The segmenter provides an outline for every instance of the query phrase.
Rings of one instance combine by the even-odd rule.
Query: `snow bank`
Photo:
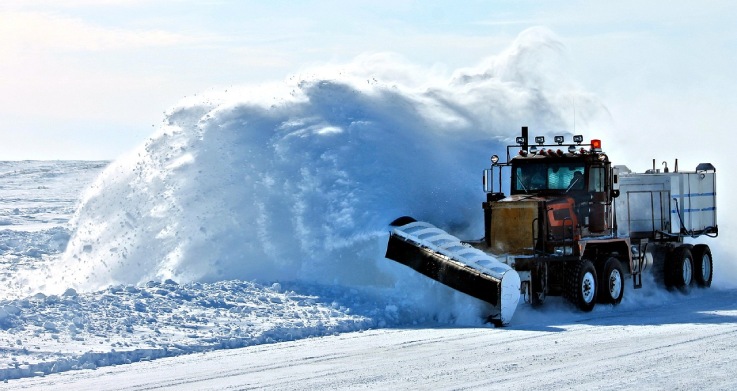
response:
[[[501,146],[514,139],[522,125],[529,125],[537,132],[566,129],[574,95],[578,112],[594,114],[598,106],[576,90],[555,67],[563,59],[561,46],[546,29],[525,30],[506,52],[487,60],[481,67],[458,70],[448,79],[439,79],[431,72],[383,55],[363,56],[351,64],[310,70],[293,76],[282,83],[231,90],[189,98],[168,112],[163,126],[138,150],[109,166],[85,197],[73,221],[75,228],[62,262],[48,277],[46,288],[92,290],[119,283],[133,284],[165,280],[210,282],[231,279],[270,281],[297,280],[353,286],[394,287],[409,274],[383,258],[388,232],[387,224],[398,216],[409,215],[431,222],[462,237],[482,236],[480,204],[482,197],[480,174],[491,154],[503,151]]]
[[[216,349],[233,348],[322,336],[396,324],[396,314],[385,314],[377,308],[377,303],[361,301],[348,289],[302,286],[299,290],[310,294],[300,294],[279,284],[267,286],[241,281],[225,281],[209,284],[203,283],[179,284],[169,280],[160,283],[149,282],[140,286],[115,285],[93,293],[79,293],[70,288],[61,295],[38,294],[27,298],[0,301],[0,381],[79,369],[90,369]]]

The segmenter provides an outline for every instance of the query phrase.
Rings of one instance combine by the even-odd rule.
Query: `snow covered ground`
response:
[[[542,30],[524,32],[511,48],[477,68],[458,70],[450,80],[436,80],[429,72],[383,57],[364,58],[342,68],[323,68],[295,75],[281,84],[207,93],[185,100],[167,112],[164,124],[137,149],[113,162],[0,162],[0,346],[0,378],[14,388],[108,389],[343,388],[561,388],[610,389],[634,386],[657,389],[735,389],[730,373],[736,359],[737,289],[729,229],[714,241],[715,270],[714,287],[685,294],[663,291],[651,282],[639,291],[628,290],[619,307],[598,305],[592,313],[578,313],[559,298],[550,298],[540,310],[521,304],[508,328],[495,329],[484,323],[487,305],[434,282],[384,257],[390,220],[409,214],[466,239],[482,233],[480,172],[523,125],[545,130],[566,128],[567,104],[575,97],[580,126],[599,122],[603,105],[558,74],[551,78],[548,60],[559,55],[559,46]],[[725,207],[719,216],[732,215]]]
[[[518,390],[541,389],[601,390],[614,389],[672,390],[734,390],[737,386],[737,380],[733,375],[737,342],[737,298],[734,291],[716,291],[704,296],[675,299],[668,303],[649,308],[597,311],[587,316],[556,310],[552,313],[538,314],[525,310],[526,320],[508,329],[469,327],[451,327],[432,324],[376,330],[170,358],[124,366],[101,368],[96,371],[77,371],[13,382],[16,389],[137,390],[182,389],[220,390],[227,389],[492,389]]]
[[[0,301],[0,341],[2,365],[0,373],[12,389],[138,390],[165,389],[427,389],[618,389],[627,388],[681,390],[700,389],[736,389],[737,381],[732,374],[737,353],[737,289],[721,287],[693,291],[688,295],[663,291],[650,282],[640,291],[629,290],[619,307],[599,306],[591,313],[574,312],[562,299],[550,298],[540,310],[522,304],[510,327],[498,329],[469,320],[430,318],[407,299],[404,303],[356,288],[295,282],[266,285],[238,280],[225,280],[211,283],[148,282],[139,286],[115,285],[100,291],[80,293],[70,290],[59,296],[36,295]],[[61,239],[70,237],[66,228],[56,227],[25,232],[21,225],[3,232],[3,265],[6,273],[41,269],[58,260]],[[96,168],[84,168],[88,163],[45,162],[46,166],[63,171],[70,184]],[[23,167],[42,163],[19,161],[13,182],[31,184]],[[39,201],[39,211],[47,211],[54,202]],[[19,199],[34,198],[35,189]],[[443,288],[429,282],[428,290]],[[38,250],[24,253],[24,247]]]

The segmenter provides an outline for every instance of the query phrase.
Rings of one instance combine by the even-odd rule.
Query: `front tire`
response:
[[[568,267],[567,275],[566,298],[578,308],[582,311],[589,312],[594,308],[597,298],[597,291],[598,281],[596,271],[592,262],[586,259],[582,259],[574,262]]]
[[[713,263],[712,254],[709,247],[703,244],[699,244],[694,246],[692,250],[694,265],[694,280],[699,287],[710,287],[712,282],[713,274]]]
[[[623,297],[625,288],[623,268],[620,261],[616,258],[612,257],[607,260],[602,270],[603,272],[600,278],[599,298],[601,303],[616,305],[620,303]]]

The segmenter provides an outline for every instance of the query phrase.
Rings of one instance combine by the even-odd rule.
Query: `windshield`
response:
[[[561,191],[578,190],[583,190],[585,185],[584,175],[584,165],[577,163],[564,163],[537,162],[533,163],[521,164],[515,167],[515,177],[513,188],[518,192],[522,192],[526,193],[544,190],[557,190]]]

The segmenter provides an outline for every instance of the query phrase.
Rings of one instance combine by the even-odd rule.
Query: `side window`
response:
[[[590,167],[589,172],[589,191],[594,192],[605,192],[605,172],[604,167]]]

